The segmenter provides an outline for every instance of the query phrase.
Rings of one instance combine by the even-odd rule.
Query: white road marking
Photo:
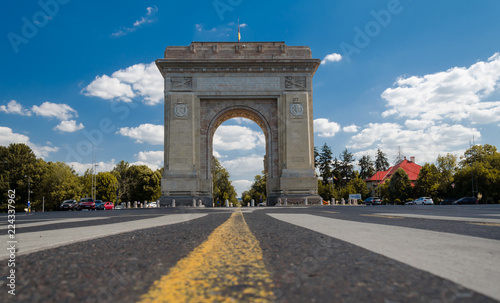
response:
[[[25,228],[30,227],[45,226],[43,225],[61,224],[70,223],[81,222],[97,220],[110,219],[110,217],[96,217],[92,218],[80,218],[62,219],[58,219],[46,220],[41,222],[25,223],[24,222],[16,221],[16,227]]]
[[[459,221],[468,222],[494,223],[500,223],[500,219],[488,218],[479,218],[467,217],[445,216],[428,215],[414,214],[389,213],[376,213],[376,215],[392,216],[396,216],[410,218],[428,219],[435,220]]]
[[[16,234],[15,240],[17,249],[16,256],[27,254],[43,250],[57,247],[73,243],[104,237],[137,230],[167,225],[176,224],[200,218],[208,214],[173,214],[154,218],[103,225],[99,225],[61,229],[26,233]],[[9,259],[9,251],[6,249],[0,249],[0,260]],[[7,246],[11,244],[7,241],[13,241],[3,234],[0,238],[0,242]]]
[[[365,223],[335,219],[305,214],[267,214],[273,218],[321,233],[361,247],[449,280],[500,301],[500,288],[497,283],[500,279],[500,241],[469,236],[408,228],[404,227]]]

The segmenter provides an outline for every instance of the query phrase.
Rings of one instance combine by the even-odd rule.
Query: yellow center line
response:
[[[248,227],[241,212],[234,212],[227,221],[213,231],[206,241],[192,251],[188,256],[181,260],[171,269],[167,275],[156,281],[147,294],[141,297],[141,303],[152,302],[274,302],[275,298],[272,289],[273,285],[271,277],[265,266],[261,249],[259,243]]]
[[[485,226],[489,226],[500,227],[500,223],[487,223],[475,222],[471,222],[468,224],[478,225]]]
[[[369,214],[362,214],[359,216],[375,217],[385,218],[394,219],[402,219],[405,217],[393,216],[385,215]]]
[[[330,213],[335,214],[339,212],[329,211],[321,211],[325,213]]]

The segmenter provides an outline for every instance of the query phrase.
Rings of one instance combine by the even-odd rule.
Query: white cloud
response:
[[[233,22],[229,23],[220,25],[206,29],[203,24],[195,24],[195,28],[198,34],[204,38],[202,39],[212,40],[210,39],[225,37],[229,37],[233,36],[237,41],[237,36],[238,28],[237,24]],[[244,23],[240,25],[240,29],[247,27],[249,25]]]
[[[164,125],[155,125],[146,123],[148,124],[143,124],[138,127],[134,128],[125,127],[120,129],[117,133],[131,138],[136,139],[135,143],[146,143],[154,145],[164,145]]]
[[[474,128],[468,128],[462,125],[452,125],[444,124],[436,126],[431,126],[426,129],[418,129],[412,130],[404,129],[401,125],[394,123],[370,123],[366,128],[356,135],[352,137],[347,147],[360,150],[356,155],[362,155],[379,148],[385,153],[387,153],[390,161],[395,157],[399,148],[401,148],[407,156],[417,156],[418,163],[433,162],[436,160],[438,154],[453,153],[465,149],[473,136],[478,140],[481,136],[480,132]]]
[[[87,169],[92,169],[92,163],[91,163],[90,163],[68,162],[67,164],[73,168],[77,174],[81,175],[85,175],[84,174]],[[96,171],[97,173],[102,172],[108,172],[112,171],[116,164],[114,159],[109,160],[111,161],[105,162],[101,161],[97,163]]]
[[[58,104],[49,102],[45,102],[39,106],[33,105],[32,110],[36,115],[48,118],[56,118],[62,121],[70,119],[74,117],[78,117],[77,112],[73,108],[66,104]]]
[[[236,125],[221,125],[217,130],[214,135],[213,141],[213,145],[214,149],[221,150],[250,150],[259,147],[265,146],[265,137],[262,132],[254,131],[250,128]]]
[[[413,119],[409,124],[416,125],[414,120],[433,121],[443,121],[450,120],[456,122],[464,120],[479,124],[494,123],[500,121],[500,101],[486,101],[484,100],[500,87],[500,53],[496,53],[485,62],[481,61],[474,64],[468,68],[462,67],[455,67],[442,72],[422,76],[400,77],[393,88],[388,88],[380,96],[387,101],[387,110],[383,113],[384,117],[393,115]]]
[[[70,120],[66,121],[62,121],[53,129],[63,132],[68,132],[70,133],[83,129],[84,127],[82,123],[80,123],[77,125],[75,120]]]
[[[135,155],[134,156],[138,161],[144,163],[148,163],[145,165],[152,166],[159,167],[163,166],[164,158],[164,151],[142,151]]]
[[[432,121],[426,120],[414,120],[410,119],[405,121],[405,126],[410,129],[414,130],[419,129],[425,129],[431,126],[432,126],[436,124]]]
[[[7,146],[12,143],[23,143],[29,146],[33,151],[37,157],[44,158],[48,156],[51,152],[56,152],[60,149],[58,147],[46,146],[41,146],[31,142],[30,141],[28,136],[22,134],[14,133],[11,128],[7,127],[0,126],[0,146]]]
[[[18,101],[12,100],[7,104],[7,106],[4,105],[0,106],[0,111],[10,114],[17,114],[25,116],[31,116],[32,113],[28,110],[30,109],[26,109],[20,104],[16,102]]]
[[[249,156],[241,157],[224,161],[223,160],[221,164],[227,169],[231,176],[235,175],[239,175],[251,173],[252,179],[255,175],[260,174],[264,166],[263,162],[264,156],[254,154]]]
[[[98,76],[86,87],[82,91],[83,95],[97,97],[108,100],[117,99],[126,102],[131,102],[133,98],[142,97],[145,104],[150,105],[155,105],[163,102],[163,92],[164,88],[163,77],[156,66],[155,62],[148,64],[136,64],[127,68],[116,71],[110,77],[106,75]]]
[[[132,165],[145,165],[147,166],[154,171],[164,166],[164,151],[142,151],[137,154],[133,155],[138,161],[130,164]]]
[[[117,37],[121,37],[133,32],[134,32],[140,27],[145,24],[147,24],[155,22],[156,20],[154,17],[158,11],[158,9],[155,5],[154,7],[147,7],[147,14],[134,22],[132,27],[124,27],[112,33],[112,36]]]
[[[342,55],[341,55],[337,53],[331,53],[333,54],[329,54],[326,56],[324,58],[321,62],[322,65],[326,64],[330,62],[338,62],[342,60]]]
[[[335,136],[336,133],[339,132],[341,128],[339,124],[334,122],[331,122],[327,119],[324,118],[314,119],[314,132],[319,134],[317,135],[320,137],[331,137]]]
[[[130,85],[123,83],[119,80],[115,78],[112,78],[106,75],[101,76],[97,76],[94,81],[89,84],[83,91],[84,95],[89,96],[97,97],[108,100],[117,99],[121,100],[125,102],[131,102],[133,97],[135,97],[135,93],[132,91],[132,87]]]
[[[343,127],[342,131],[349,133],[354,133],[358,132],[358,126],[357,126],[353,124],[353,125]]]
[[[245,191],[249,190],[254,182],[247,180],[234,180],[236,181],[232,181],[232,185],[234,186],[235,190],[237,193],[237,195],[241,197],[241,194]]]

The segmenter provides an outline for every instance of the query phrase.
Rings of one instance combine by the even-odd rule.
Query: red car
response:
[[[111,202],[105,202],[104,205],[104,209],[107,210],[113,210],[114,208],[114,204]]]
[[[78,209],[80,210],[84,209],[95,210],[95,201],[91,198],[81,198],[81,199],[79,203]]]

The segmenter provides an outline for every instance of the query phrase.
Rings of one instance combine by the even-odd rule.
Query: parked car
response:
[[[413,201],[406,202],[405,205],[415,205],[415,200],[411,200]]]
[[[452,203],[458,200],[455,198],[445,198],[441,203],[440,201],[440,205],[449,205],[454,204]]]
[[[415,205],[433,205],[434,203],[432,199],[433,198],[427,197],[421,197],[413,201]]]
[[[111,202],[105,202],[104,205],[104,209],[107,210],[113,210],[114,208],[114,204]]]
[[[366,205],[381,205],[381,199],[377,197],[370,197],[368,198],[364,201]]]
[[[260,204],[259,202],[257,206],[266,206],[266,202],[261,202]]]
[[[478,204],[478,202],[476,198],[474,197],[463,197],[453,202],[452,204],[456,205],[463,204]]]
[[[64,200],[60,206],[60,210],[68,210],[70,211],[79,209],[78,208],[78,202],[75,200]]]
[[[83,209],[88,209],[95,210],[95,201],[91,198],[82,198],[79,203],[78,209],[82,210]]]
[[[116,210],[119,210],[124,209],[121,205],[117,205],[113,208]]]
[[[102,210],[106,209],[104,207],[104,202],[101,200],[96,200],[95,203],[95,209],[98,210]]]
[[[157,202],[150,202],[146,204],[146,208],[157,208],[158,206],[157,207]]]

